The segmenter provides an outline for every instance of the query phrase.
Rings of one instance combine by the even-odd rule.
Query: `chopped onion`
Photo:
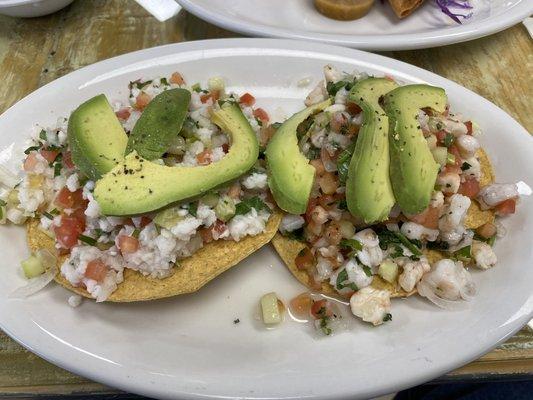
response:
[[[40,276],[30,279],[26,285],[18,288],[9,294],[9,298],[24,299],[38,292],[46,287],[54,278],[56,274],[56,270],[57,269],[53,268],[48,270]]]
[[[439,307],[446,310],[464,310],[466,307],[466,303],[459,301],[455,301],[444,299],[438,296],[433,292],[428,284],[422,281],[417,284],[418,294],[426,298],[433,303]]]
[[[49,270],[51,269],[55,271],[56,268],[57,258],[50,250],[46,249],[39,249],[35,254],[40,260],[45,270]]]

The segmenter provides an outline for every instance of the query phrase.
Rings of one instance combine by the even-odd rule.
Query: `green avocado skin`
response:
[[[390,177],[396,201],[403,212],[409,214],[416,214],[428,207],[439,168],[432,155],[424,137],[417,118],[420,108],[430,108],[439,113],[446,111],[447,97],[444,89],[423,84],[401,86],[384,96],[384,108],[389,118],[390,168]]]
[[[179,88],[164,91],[152,99],[141,115],[130,134],[126,150],[126,155],[135,150],[142,157],[148,160],[152,160],[160,158],[168,149],[172,141],[179,133],[186,117],[191,97],[191,93],[187,90]]]
[[[311,115],[323,110],[331,104],[331,99],[311,106],[293,115],[280,126],[268,144],[265,152],[269,174],[268,183],[277,205],[283,210],[292,214],[301,214],[305,213],[314,179],[315,170],[313,166],[309,164],[309,160],[300,152],[296,131],[298,126]]]
[[[80,105],[77,109],[73,111],[69,119],[67,135],[72,154],[72,160],[81,172],[92,180],[96,180],[116,166],[123,158],[128,138],[105,96],[101,94],[90,99]]]
[[[96,182],[94,194],[103,214],[119,216],[140,214],[160,209],[173,203],[201,195],[212,189],[238,178],[252,168],[257,160],[259,153],[259,146],[255,133],[237,104],[227,104],[213,114],[212,121],[230,136],[231,147],[228,152],[221,160],[205,166],[184,167],[178,166],[170,167],[158,164],[145,159],[134,151],[127,155],[122,162]]]
[[[389,120],[379,103],[380,98],[398,86],[395,82],[384,78],[369,78],[357,82],[352,88],[349,95],[349,99],[359,105],[363,113],[363,123],[359,131],[355,149],[350,162],[346,184],[346,196],[348,209],[351,214],[362,219],[369,224],[387,219],[391,209],[396,204],[389,176]]]

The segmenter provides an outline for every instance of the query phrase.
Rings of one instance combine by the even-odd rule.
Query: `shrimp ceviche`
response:
[[[470,267],[485,270],[496,266],[497,258],[492,247],[496,239],[506,233],[498,218],[514,213],[520,196],[532,192],[524,183],[495,183],[490,163],[478,140],[482,132],[476,124],[450,109],[444,90],[426,85],[400,85],[391,78],[377,78],[364,75],[342,73],[331,66],[325,66],[325,78],[305,98],[306,109],[299,114],[291,127],[293,160],[298,159],[298,176],[275,175],[285,167],[274,153],[281,127],[269,145],[267,156],[272,191],[279,206],[286,211],[273,244],[293,274],[310,289],[348,302],[353,315],[373,325],[380,325],[392,319],[391,298],[417,294],[444,308],[455,308],[476,295],[476,285],[469,271]],[[338,302],[303,294],[292,301],[297,313],[314,316],[318,328],[328,335],[340,313],[334,311]],[[292,183],[290,191],[285,186],[297,178],[300,184]],[[283,157],[289,159],[288,149]]]
[[[210,78],[204,87],[197,83],[190,85],[178,71],[169,76],[130,82],[128,103],[116,102],[101,94],[85,101],[53,128],[38,127],[25,149],[22,161],[13,169],[0,167],[0,223],[26,224],[32,254],[21,266],[30,283],[14,292],[17,297],[28,296],[54,280],[77,294],[68,303],[79,305],[80,295],[102,302],[151,300],[195,291],[270,241],[294,276],[309,289],[289,302],[293,314],[313,320],[318,332],[329,335],[344,326],[341,320],[356,317],[375,326],[393,319],[391,299],[418,294],[442,308],[460,307],[476,295],[476,286],[468,268],[489,269],[498,263],[492,244],[506,232],[498,218],[513,214],[521,196],[532,192],[525,183],[495,183],[490,161],[478,142],[482,130],[474,122],[451,110],[444,89],[424,84],[402,85],[390,77],[375,77],[359,73],[347,74],[329,65],[324,68],[325,78],[308,94],[301,111],[276,124],[250,93],[229,93],[222,78]],[[260,298],[265,324],[279,324],[283,306],[274,292]],[[4,152],[16,153],[12,146]]]
[[[224,83],[220,78],[209,79],[204,89],[198,83],[189,87],[178,72],[168,77],[130,82],[128,103],[109,103],[104,95],[94,97],[77,108],[68,119],[62,118],[54,128],[39,127],[24,152],[22,171],[3,171],[0,215],[2,223],[24,224],[28,225],[28,238],[34,254],[22,264],[27,277],[56,278],[58,282],[80,294],[101,301],[127,301],[151,299],[195,290],[270,240],[280,223],[268,190],[265,161],[258,158],[260,143],[264,143],[270,130],[269,116],[263,109],[254,107],[255,99],[250,93],[239,96],[225,92]],[[57,263],[59,267],[58,275],[51,267]]]

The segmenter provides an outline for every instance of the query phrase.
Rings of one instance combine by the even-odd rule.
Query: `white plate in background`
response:
[[[177,0],[186,10],[200,18],[223,28],[251,36],[271,37],[310,40],[368,50],[401,50],[434,47],[475,39],[500,31],[520,22],[533,13],[533,0],[469,0],[474,8],[472,17],[460,25],[441,12],[433,0],[426,0],[424,4],[410,16],[401,20],[397,18],[386,0],[384,4],[376,0],[372,10],[363,18],[353,21],[338,21],[325,17],[316,10],[311,0]]]
[[[531,318],[533,313],[532,270],[533,198],[525,198],[520,204],[516,215],[506,219],[507,237],[496,242],[499,264],[491,270],[473,273],[480,292],[465,311],[444,311],[418,297],[393,301],[393,320],[377,328],[356,321],[353,331],[320,340],[314,339],[304,327],[288,321],[277,329],[266,331],[256,319],[259,296],[273,290],[286,301],[304,290],[283,265],[271,248],[267,246],[196,293],[165,300],[134,304],[97,304],[87,300],[76,310],[67,305],[68,291],[54,284],[27,300],[8,299],[8,293],[25,282],[20,273],[20,261],[28,255],[24,228],[0,226],[0,245],[2,277],[0,281],[0,328],[27,348],[59,366],[105,384],[127,391],[160,398],[332,398],[366,398],[403,389],[437,377],[480,356],[513,334]],[[498,182],[523,180],[533,184],[533,140],[519,124],[495,105],[454,83],[429,72],[389,58],[339,47],[285,40],[251,39],[227,39],[176,44],[130,53],[80,69],[37,90],[0,115],[0,147],[22,142],[35,123],[54,125],[57,117],[66,115],[83,101],[99,93],[105,93],[111,101],[127,99],[129,81],[166,75],[179,70],[188,82],[205,82],[211,76],[223,76],[230,90],[248,91],[256,97],[259,105],[281,117],[280,106],[288,114],[302,108],[305,95],[322,76],[322,66],[328,62],[348,71],[356,69],[378,75],[390,74],[407,83],[426,82],[446,88],[453,109],[477,121],[486,132],[481,141],[492,158]],[[308,88],[298,87],[297,82],[308,76],[313,81]]]

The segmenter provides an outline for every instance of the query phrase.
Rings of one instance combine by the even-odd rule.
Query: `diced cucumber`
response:
[[[441,167],[445,166],[447,161],[448,149],[445,147],[439,147],[441,146],[437,147],[432,150],[431,151],[435,160]]]
[[[215,208],[215,213],[217,218],[225,222],[229,221],[235,214],[236,210],[235,201],[230,197],[224,194],[219,200]]]
[[[454,253],[454,256],[460,261],[462,261],[468,263],[471,259],[472,258],[471,251],[471,247],[470,245],[462,248],[458,250]]]
[[[179,221],[184,218],[179,214],[180,207],[171,207],[173,208],[168,208],[161,211],[157,214],[153,220],[154,223],[166,229],[170,229],[176,225]]]
[[[380,265],[378,270],[378,274],[385,280],[390,283],[394,283],[396,280],[398,276],[398,265],[394,261],[390,259],[385,259]]]
[[[23,269],[25,276],[29,279],[42,275],[46,271],[40,259],[33,255],[27,259],[21,262],[22,269]]]
[[[260,301],[263,321],[266,325],[270,325],[279,324],[282,320],[282,314],[279,307],[278,300],[277,296],[275,292],[271,292],[266,294],[262,296]]]
[[[219,197],[216,193],[210,192],[203,196],[200,200],[201,202],[209,207],[213,208],[216,207],[219,201]]]

